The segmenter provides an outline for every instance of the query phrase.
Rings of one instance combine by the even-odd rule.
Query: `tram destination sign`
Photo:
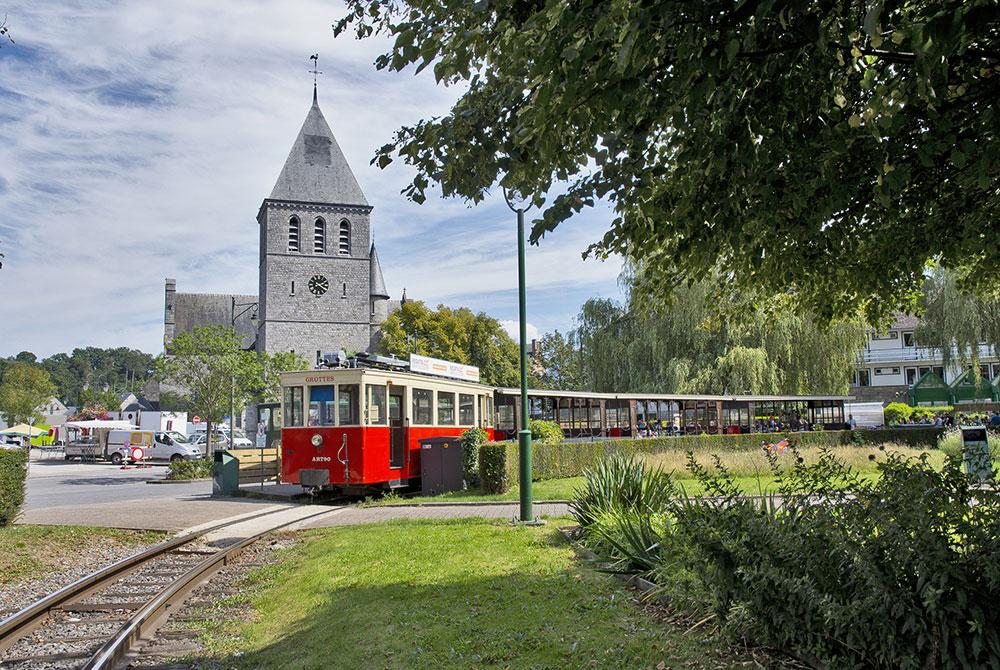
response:
[[[410,371],[414,372],[437,375],[472,382],[480,382],[480,371],[478,367],[443,360],[419,355],[410,354]]]

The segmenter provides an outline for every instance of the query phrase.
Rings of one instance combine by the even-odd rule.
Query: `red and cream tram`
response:
[[[342,367],[282,373],[283,399],[280,416],[281,424],[281,480],[313,490],[335,489],[349,494],[416,485],[421,475],[420,439],[435,437],[457,437],[471,427],[483,427],[491,440],[514,439],[521,420],[517,389],[495,388],[478,383],[478,369],[423,357],[412,357],[410,362],[360,353],[356,358],[337,357]],[[568,439],[586,439],[805,430],[845,428],[845,396],[702,396],[667,394],[622,394],[529,389],[529,418],[558,422]]]
[[[492,440],[493,389],[482,384],[391,369],[353,367],[282,373],[281,378],[283,390],[281,444],[282,482],[299,484],[312,490],[333,489],[353,493],[414,485],[420,478],[420,440],[428,437],[457,436],[472,427],[484,428]]]

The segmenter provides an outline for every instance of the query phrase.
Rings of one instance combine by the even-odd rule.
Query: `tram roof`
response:
[[[851,400],[854,396],[836,395],[803,395],[799,396],[787,395],[701,395],[679,394],[643,393],[602,393],[594,392],[539,389],[528,389],[528,395],[536,397],[558,397],[637,400],[718,401],[751,402],[800,401],[830,400],[845,401]],[[520,389],[509,387],[496,389],[500,394],[512,396],[520,395]]]

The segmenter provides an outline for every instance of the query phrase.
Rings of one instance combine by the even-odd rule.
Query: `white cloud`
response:
[[[519,326],[519,321],[511,320],[500,320],[499,322],[502,327],[515,342],[518,342],[520,337]],[[528,342],[539,338],[539,329],[529,321],[526,325],[526,331]]]
[[[150,3],[137,0],[68,0],[47,3],[17,2],[4,8],[17,43],[0,51],[0,250],[7,256],[0,274],[0,356],[26,349],[45,355],[79,346],[131,346],[157,353],[162,347],[163,278],[176,277],[180,291],[257,293],[257,209],[271,188],[312,99],[308,54],[320,52],[320,103],[371,204],[379,249],[389,289],[435,303],[474,304],[501,319],[516,316],[516,273],[512,215],[500,201],[470,208],[460,201],[433,199],[420,207],[398,194],[412,172],[398,163],[383,171],[369,165],[372,154],[400,125],[446,111],[458,93],[434,86],[432,77],[379,73],[371,64],[381,44],[333,38],[330,24],[343,13],[342,5],[315,0],[245,2],[232,0]],[[614,295],[619,263],[582,262],[580,252],[603,233],[609,216],[599,209],[571,221],[528,252],[529,316],[543,328],[566,327],[583,296]]]

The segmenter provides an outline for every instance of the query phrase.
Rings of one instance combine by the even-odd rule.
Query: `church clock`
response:
[[[320,296],[326,293],[329,288],[329,282],[323,275],[315,275],[308,280],[308,287],[310,292],[317,296]]]

